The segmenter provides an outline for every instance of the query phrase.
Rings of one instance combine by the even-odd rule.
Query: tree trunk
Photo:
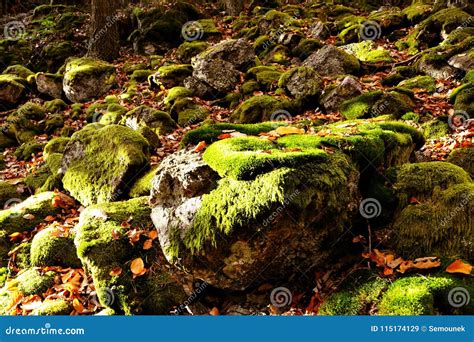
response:
[[[91,9],[92,13],[91,26],[91,34],[89,42],[88,51],[88,56],[99,58],[108,61],[112,61],[118,57],[120,45],[119,44],[119,36],[117,24],[117,15],[116,11],[117,7],[117,1],[113,0],[91,0]]]
[[[224,0],[224,3],[227,14],[233,16],[237,16],[243,11],[244,7],[244,0]]]

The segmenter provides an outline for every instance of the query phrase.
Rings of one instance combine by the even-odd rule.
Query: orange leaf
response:
[[[420,202],[414,197],[412,197],[409,199],[409,203],[412,204],[420,204]]]
[[[153,240],[149,239],[145,241],[143,247],[144,250],[150,250],[148,249],[152,248],[152,244]]]
[[[195,154],[196,153],[200,152],[205,149],[207,145],[205,141],[203,141],[199,142],[199,143],[194,150]]]
[[[144,266],[144,263],[142,259],[140,258],[136,258],[131,262],[131,266],[130,267],[132,272],[135,278],[142,275],[145,274],[146,270]]]
[[[383,274],[386,276],[392,275],[393,273],[393,269],[386,267],[385,268]]]
[[[158,232],[155,230],[153,230],[148,233],[148,237],[153,240],[155,240],[158,236]]]
[[[233,136],[229,133],[222,133],[224,134],[220,134],[218,137],[219,140],[227,139],[232,137]]]
[[[210,310],[209,314],[213,316],[218,316],[220,313],[218,308],[214,307]]]
[[[469,264],[463,262],[459,259],[457,259],[446,268],[446,272],[450,273],[454,273],[471,274],[471,273],[473,266]]]
[[[108,274],[111,276],[119,276],[122,272],[122,268],[120,267],[116,267],[112,269],[112,271]]]
[[[84,311],[84,307],[80,301],[77,298],[73,300],[73,306],[76,312],[77,311],[78,313],[82,313]]]

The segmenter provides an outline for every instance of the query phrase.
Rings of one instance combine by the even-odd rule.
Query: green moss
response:
[[[129,195],[130,197],[134,198],[149,195],[152,187],[152,180],[155,175],[158,165],[157,165],[155,166],[154,166],[146,173],[136,181],[130,190]]]
[[[4,181],[0,181],[0,207],[2,210],[9,200],[13,199],[17,199],[19,200],[24,198],[26,194],[22,194],[22,186],[17,186]]]
[[[134,70],[130,78],[135,81],[140,82],[145,82],[148,78],[150,76],[154,74],[156,72],[152,70]]]
[[[44,145],[39,143],[34,140],[31,140],[31,141],[24,143],[15,151],[14,155],[20,160],[27,160],[31,158],[31,156],[40,152],[43,150]]]
[[[69,315],[73,309],[70,303],[63,299],[56,299],[52,300],[48,300],[44,301],[40,307],[32,311],[32,315],[43,316],[52,316],[65,315]]]
[[[294,48],[291,52],[292,55],[301,59],[302,60],[306,59],[307,57],[317,50],[322,47],[322,43],[319,40],[315,39],[307,38],[303,38],[298,44],[295,49]]]
[[[474,84],[471,84],[471,86],[461,91],[456,97],[454,105],[454,109],[460,111],[467,113],[467,115],[472,116],[474,115]]]
[[[201,127],[186,133],[182,140],[182,145],[195,145],[202,141],[204,141],[209,144],[218,140],[218,136],[222,134],[223,132],[228,130],[235,131],[245,134],[252,135],[257,135],[263,132],[268,132],[275,129],[277,127],[285,123],[271,122],[262,122],[264,123],[252,124],[234,124],[228,123],[206,124]]]
[[[191,76],[192,72],[192,68],[190,64],[179,64],[177,65],[168,65],[160,67],[157,74],[159,81],[166,87],[173,87],[179,85],[186,77]]]
[[[373,41],[363,41],[363,42],[352,44],[346,47],[361,61],[368,63],[388,63],[393,62],[389,51],[382,48],[375,48]]]
[[[36,269],[30,269],[25,271],[18,275],[14,281],[18,283],[18,289],[22,294],[26,296],[33,295],[41,295],[54,285],[54,278],[56,273],[51,271],[43,273]]]
[[[128,221],[132,226],[145,231],[155,229],[150,219],[151,210],[147,203],[147,197],[142,197],[127,201],[103,204],[89,207],[82,213],[80,221],[76,228],[77,232],[75,239],[78,253],[85,267],[92,275],[99,300],[103,306],[111,307],[127,314],[137,313],[140,308],[146,313],[157,314],[168,314],[172,305],[176,305],[175,299],[183,294],[182,289],[175,284],[165,272],[161,270],[156,247],[144,252],[141,242],[134,245],[130,244],[127,229],[121,223]],[[154,270],[148,274],[134,280],[127,264],[136,257],[141,257],[147,265],[153,264]],[[111,270],[119,265],[124,271],[120,276],[110,276]]]
[[[426,139],[438,139],[442,137],[447,136],[449,132],[449,127],[447,123],[441,120],[437,119],[433,119],[423,124],[422,125],[421,127],[423,131],[423,135],[424,135]]]
[[[251,80],[242,84],[241,89],[242,94],[246,96],[251,95],[256,91],[257,91],[261,88],[260,87],[257,81]]]
[[[45,217],[49,215],[55,215],[58,210],[59,209],[52,206],[52,201],[55,195],[53,192],[45,192],[31,197],[9,209],[5,210],[0,210],[0,225],[4,230],[10,234],[16,232],[29,231],[33,230],[38,223],[42,222]],[[31,214],[32,218],[27,216],[29,219],[24,218],[26,214]]]
[[[272,114],[279,110],[290,110],[291,108],[290,102],[284,99],[280,99],[267,95],[260,96],[255,96],[243,102],[234,112],[231,116],[231,121],[238,123],[254,123],[271,120],[272,119]]]
[[[48,101],[44,103],[44,107],[47,112],[52,113],[58,113],[64,110],[68,107],[66,103],[63,100],[59,99],[53,99],[55,100]]]
[[[464,83],[474,83],[474,70],[471,70],[467,72],[463,80]]]
[[[254,137],[227,139],[215,143],[208,147],[203,156],[204,161],[223,177],[229,176],[236,179],[249,179],[253,178],[257,175],[269,170],[280,167],[294,167],[301,163],[310,162],[318,163],[327,160],[327,155],[324,151],[314,148],[291,153],[278,149],[272,142]]]
[[[45,109],[41,106],[33,102],[27,102],[19,108],[17,113],[19,117],[31,120],[41,120],[45,118],[46,114],[46,113]]]
[[[47,160],[49,155],[53,154],[58,153],[62,154],[64,151],[67,144],[70,140],[70,138],[62,137],[52,138],[44,147],[43,155],[46,159]]]
[[[56,228],[52,227],[43,230],[36,234],[32,241],[31,250],[31,265],[36,267],[47,266],[59,266],[77,268],[81,266],[80,262],[76,254],[73,238],[61,235],[61,231]]]
[[[319,75],[314,68],[303,66],[291,69],[282,75],[278,82],[278,87],[285,89],[288,94],[298,98],[304,98],[307,100],[313,100],[318,98],[322,91],[323,83]]]
[[[367,115],[374,104],[382,97],[383,93],[380,91],[371,91],[363,94],[353,99],[348,100],[342,103],[341,108],[341,113],[345,118],[350,120],[359,118],[363,117]]]
[[[210,45],[209,43],[201,41],[193,41],[189,42],[185,42],[179,46],[176,52],[177,58],[183,63],[188,63],[188,65],[191,61],[191,58],[206,50]]]
[[[192,96],[192,91],[184,87],[174,87],[169,90],[164,100],[164,104],[169,108],[172,107],[176,100]]]
[[[420,200],[430,197],[437,188],[444,190],[454,185],[471,182],[471,177],[461,168],[448,162],[426,162],[422,163],[407,164],[388,172],[394,172],[396,181],[394,187],[400,195],[400,199],[407,199],[411,197],[415,197]]]
[[[417,76],[417,77],[406,80],[403,81],[398,84],[399,87],[403,87],[409,89],[424,89],[433,94],[436,90],[436,84],[435,79],[429,76]]]
[[[161,135],[168,134],[174,131],[177,126],[175,121],[171,118],[169,114],[163,111],[157,110],[153,108],[145,106],[139,106],[125,114],[120,121],[120,124],[125,125],[131,128],[135,129],[143,127],[147,127],[153,131],[157,135]]]
[[[360,284],[355,285],[350,283],[350,289],[345,289],[331,296],[322,303],[318,312],[318,315],[356,315],[367,314],[366,310],[372,306],[378,303],[383,293],[388,288],[388,280],[377,277],[374,279],[365,280]]]
[[[12,65],[8,67],[2,72],[2,74],[6,74],[15,75],[21,78],[25,79],[34,74],[32,71],[25,67],[21,65]]]
[[[83,75],[87,75],[92,76],[101,75],[105,73],[113,74],[115,72],[115,68],[113,65],[101,60],[93,58],[87,57],[70,59],[66,65],[65,74],[65,79],[73,80],[76,76]],[[108,81],[113,82],[113,79]]]
[[[410,121],[417,123],[418,123],[420,119],[420,115],[416,113],[412,112],[409,112],[404,115],[403,115],[401,119],[403,120]]]
[[[452,151],[448,157],[447,161],[460,167],[464,169],[468,173],[469,173],[472,179],[474,179],[474,148],[457,148]]]
[[[405,17],[411,22],[417,22],[421,19],[423,19],[431,12],[432,8],[432,6],[428,4],[419,3],[415,3],[405,8],[402,12]]]
[[[149,145],[143,137],[130,128],[116,125],[103,126],[95,124],[87,126],[80,131],[74,133],[69,144],[80,144],[82,148],[82,158],[71,159],[63,178],[63,186],[77,199],[84,205],[107,202],[118,199],[124,195],[124,188],[131,177],[145,168],[148,164],[148,153]]]

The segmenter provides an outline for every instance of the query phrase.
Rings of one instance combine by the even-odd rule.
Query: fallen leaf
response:
[[[275,131],[278,135],[283,136],[293,134],[304,134],[305,132],[305,130],[304,129],[300,129],[296,127],[286,126],[279,126]]]
[[[84,311],[84,307],[80,301],[77,298],[73,300],[73,306],[76,312],[81,313]]]
[[[457,259],[446,268],[446,272],[450,273],[454,273],[471,274],[473,266],[467,263],[462,262],[460,259]]]
[[[148,233],[148,237],[153,240],[155,240],[158,236],[158,232],[155,230],[153,230]]]
[[[220,313],[218,308],[214,307],[210,310],[209,314],[213,316],[218,316]]]
[[[149,239],[145,241],[143,247],[144,250],[150,250],[148,249],[152,248],[152,246],[153,240],[151,239]]]
[[[146,271],[143,260],[140,258],[136,258],[131,262],[131,266],[130,266],[133,276],[136,277],[143,275]]]
[[[119,276],[122,272],[122,268],[118,266],[119,267],[115,267],[110,271],[109,275],[112,276]]]
[[[195,147],[194,152],[197,153],[203,151],[206,147],[207,145],[205,141],[202,141]]]

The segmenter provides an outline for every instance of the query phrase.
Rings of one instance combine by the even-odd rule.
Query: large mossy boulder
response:
[[[73,102],[84,102],[107,93],[115,84],[116,73],[115,66],[100,60],[86,57],[69,60],[66,64],[64,72],[63,87],[64,92],[67,98]]]
[[[89,207],[81,215],[80,220],[76,228],[75,242],[80,259],[92,276],[97,293],[99,301],[103,306],[113,308],[126,314],[169,314],[173,308],[183,302],[187,298],[182,288],[172,277],[167,270],[169,266],[157,246],[144,250],[143,245],[153,227],[150,218],[151,210],[147,204],[147,197],[142,197],[127,201],[103,204]],[[132,274],[130,266],[131,262],[139,257],[144,261],[147,272],[136,277]],[[130,234],[134,229],[140,231],[137,240],[131,240]],[[114,272],[119,266],[121,273]]]
[[[303,63],[304,66],[313,67],[321,76],[331,76],[349,74],[354,74],[358,72],[360,68],[360,64],[356,57],[342,50],[331,45],[327,45],[310,55]]]
[[[468,173],[456,165],[446,162],[429,162],[425,163],[408,164],[388,170],[387,174],[393,185],[393,190],[398,200],[398,208],[393,222],[394,238],[389,242],[394,250],[406,257],[420,257],[430,255],[442,257],[454,257],[459,256],[470,260],[474,259],[474,226],[472,220],[474,216],[474,184]],[[415,204],[410,204],[410,200],[414,198],[418,199]]]
[[[419,275],[403,277],[392,282],[377,275],[358,274],[354,275],[344,282],[341,289],[324,300],[319,309],[318,315],[373,315],[377,313],[381,315],[411,316],[418,315],[461,314],[472,314],[474,307],[472,302],[457,308],[451,305],[448,301],[454,299],[449,293],[459,287],[473,291],[473,284],[471,279],[438,273],[429,276]]]
[[[195,153],[183,151],[170,156],[162,162],[153,181],[150,203],[153,207],[152,218],[158,231],[161,246],[168,260],[190,271],[194,277],[202,279],[219,288],[241,290],[265,281],[278,281],[292,274],[294,264],[304,269],[324,264],[337,251],[328,247],[339,238],[345,224],[349,224],[358,207],[359,195],[359,170],[365,170],[368,161],[377,167],[406,163],[421,138],[415,129],[400,123],[360,121],[326,127],[325,134],[301,135],[288,135],[272,141],[252,136],[231,138],[218,141],[209,146],[201,157]],[[193,141],[212,140],[219,128],[213,131],[211,126],[201,130],[202,137],[193,137]],[[331,153],[325,151],[323,147],[332,146]],[[254,135],[259,133],[254,124]]]
[[[298,67],[290,70],[281,76],[279,80],[279,86],[287,91],[292,96],[296,98],[305,99],[306,101],[317,100],[322,91],[323,82],[316,70],[310,67]]]
[[[119,123],[138,131],[142,128],[146,127],[152,130],[155,134],[159,135],[168,134],[172,132],[177,126],[175,122],[168,113],[154,109],[150,107],[144,106],[140,106],[126,113]]]
[[[73,134],[65,149],[62,161],[63,181],[64,188],[74,197],[84,205],[114,201],[118,200],[126,195],[133,184],[134,179],[148,167],[149,144],[141,135],[130,128],[117,125],[103,126],[99,124],[91,124]]]
[[[470,147],[465,148],[457,148],[452,151],[447,159],[447,161],[460,167],[470,174],[471,178],[474,179],[474,148]]]

